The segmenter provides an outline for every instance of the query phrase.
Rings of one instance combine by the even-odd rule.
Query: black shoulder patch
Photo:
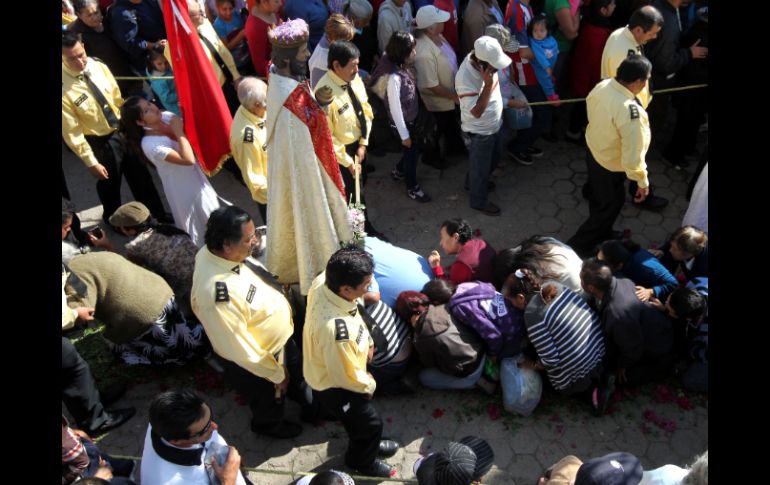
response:
[[[88,99],[88,95],[85,93],[82,94],[82,95],[77,98],[74,102],[75,106],[79,106]]]
[[[252,127],[245,127],[244,132],[243,141],[247,143],[253,143],[254,139],[254,131]]]
[[[638,119],[639,117],[639,113],[638,109],[636,105],[629,105],[630,114],[630,118],[633,120],[634,119]]]
[[[363,326],[359,326],[359,329],[358,334],[355,341],[357,346],[360,345],[361,340],[363,336]]]
[[[249,288],[246,299],[250,304],[252,302],[257,289],[252,283]]]
[[[229,302],[229,296],[228,289],[226,283],[222,282],[215,282],[215,302]]]
[[[340,341],[349,340],[349,336],[345,320],[343,319],[335,319],[335,340]]]
[[[340,114],[340,115],[345,112],[349,107],[350,109],[350,105],[349,103],[345,103],[342,107],[338,109],[338,114]]]

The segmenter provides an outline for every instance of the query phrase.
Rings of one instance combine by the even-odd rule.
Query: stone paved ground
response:
[[[546,394],[532,417],[514,417],[503,411],[500,402],[477,391],[441,392],[420,389],[413,397],[376,398],[376,404],[385,422],[385,435],[398,440],[404,446],[389,462],[397,466],[399,478],[414,479],[411,466],[420,455],[441,449],[449,441],[472,433],[487,438],[495,452],[495,464],[484,483],[525,485],[534,483],[541,471],[568,453],[586,459],[621,449],[638,455],[646,469],[670,463],[685,466],[708,447],[708,396],[691,396],[689,400],[669,393],[671,388],[651,386],[620,396],[608,415],[594,419],[580,403]],[[587,176],[582,148],[563,142],[553,144],[541,141],[537,144],[546,152],[531,168],[507,162],[490,200],[502,207],[502,217],[492,218],[471,210],[462,184],[468,162],[458,157],[444,173],[420,164],[417,175],[425,191],[433,197],[432,203],[420,204],[407,198],[403,184],[390,179],[389,174],[398,154],[371,158],[378,170],[371,175],[367,186],[370,215],[376,227],[396,244],[426,255],[438,246],[438,224],[450,217],[464,217],[496,248],[510,247],[536,232],[567,240],[588,214],[587,202],[582,199],[580,189]],[[200,385],[214,410],[223,436],[239,449],[245,466],[294,472],[340,467],[347,440],[342,426],[328,422],[318,427],[307,426],[297,439],[278,441],[256,436],[248,430],[249,410],[230,392],[209,391],[205,383]],[[630,230],[633,239],[645,246],[661,244],[680,224],[688,203],[684,196],[694,165],[680,172],[663,163],[654,149],[648,157],[652,183],[658,194],[672,201],[661,213],[640,211],[627,202],[615,228]],[[137,416],[102,439],[101,446],[110,453],[140,456],[147,424],[147,410],[150,399],[167,384],[144,382],[134,384],[119,404],[137,406]],[[100,220],[101,212],[93,182],[80,162],[63,151],[63,165],[72,196],[81,211],[85,227]],[[220,195],[251,212],[256,221],[260,218],[245,189],[236,183],[229,172],[223,171],[211,180]],[[260,484],[287,484],[299,477],[250,472],[251,481]],[[287,416],[298,417],[298,405],[287,402]],[[110,237],[119,244],[126,240],[110,232]],[[125,200],[132,199],[124,183]]]

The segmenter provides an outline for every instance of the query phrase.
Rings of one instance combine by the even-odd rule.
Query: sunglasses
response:
[[[208,433],[211,427],[213,420],[213,410],[210,409],[210,417],[206,425],[198,432],[190,435],[189,439],[196,439],[203,436]]]

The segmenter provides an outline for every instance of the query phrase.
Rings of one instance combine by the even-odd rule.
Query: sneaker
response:
[[[393,180],[400,181],[404,180],[405,179],[405,175],[402,171],[401,173],[397,168],[394,168],[391,172],[391,176]]]
[[[531,156],[529,154],[521,152],[517,153],[509,152],[510,157],[522,165],[530,166],[534,163]]]
[[[533,146],[527,147],[526,154],[531,157],[535,157],[536,158],[541,157],[545,154],[543,150]]]
[[[432,199],[428,195],[424,193],[419,185],[417,185],[412,189],[407,189],[407,193],[410,198],[419,202],[424,203],[428,202]]]
[[[608,377],[606,385],[603,387],[599,387],[595,389],[592,397],[592,402],[594,409],[594,415],[598,417],[605,414],[615,389],[615,375],[613,374]]]

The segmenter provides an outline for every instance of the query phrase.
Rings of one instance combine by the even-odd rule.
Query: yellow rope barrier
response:
[[[687,90],[703,88],[708,86],[708,84],[700,84],[698,85],[694,85],[657,90],[652,93],[654,97],[654,95]],[[530,106],[549,105],[553,105],[557,103],[565,104],[568,103],[574,103],[581,102],[586,100],[586,98],[572,98],[556,101],[550,101],[532,102],[527,104]]]

